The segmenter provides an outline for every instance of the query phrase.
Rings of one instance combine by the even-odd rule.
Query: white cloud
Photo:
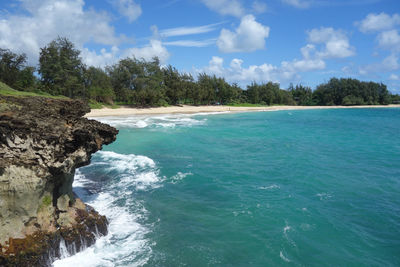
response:
[[[400,65],[398,61],[398,56],[395,54],[391,54],[382,60],[382,62],[369,64],[364,66],[359,67],[359,73],[362,75],[368,75],[376,73],[394,71],[400,69]]]
[[[210,60],[209,65],[200,70],[196,70],[197,73],[201,73],[203,72],[225,78],[226,80],[230,82],[249,83],[254,81],[259,82],[265,82],[267,81],[276,80],[275,75],[276,67],[270,64],[252,65],[247,68],[242,67],[243,60],[234,58],[230,63],[230,67],[223,67],[224,60],[220,57],[215,56]]]
[[[129,48],[123,51],[122,56],[125,57],[134,57],[138,59],[141,59],[150,60],[154,57],[158,57],[161,63],[161,64],[165,64],[167,61],[170,55],[167,49],[165,48],[160,40],[153,39],[152,41],[151,39],[149,44],[143,47],[139,48],[133,47],[134,48]]]
[[[236,82],[240,84],[248,84],[252,82],[266,82],[270,81],[277,82],[284,82],[297,80],[301,79],[298,73],[324,69],[326,65],[324,61],[320,59],[306,59],[289,61],[283,61],[280,66],[276,66],[266,63],[259,65],[251,65],[246,68],[242,66],[243,60],[235,58],[230,62],[229,67],[224,67],[224,60],[220,57],[214,56],[210,61],[208,66],[196,71],[198,73],[205,72],[212,75],[223,77],[230,82]]]
[[[96,53],[96,52],[87,48],[83,48],[81,53],[84,63],[88,65],[89,66],[101,67],[102,68],[108,65],[112,65],[116,60],[118,57],[119,50],[117,46],[113,46],[109,52],[105,48],[101,49],[100,54]]]
[[[321,59],[306,59],[298,60],[296,59],[290,62],[283,61],[282,64],[282,69],[286,72],[291,72],[295,73],[302,72],[306,72],[325,69],[326,65],[326,63]]]
[[[397,29],[395,29],[400,23],[400,14],[394,14],[391,16],[383,12],[379,14],[370,13],[363,21],[355,23],[358,25],[361,32],[368,33],[374,32],[378,33],[376,39],[378,44],[381,49],[385,50],[390,51],[390,55],[385,58],[380,62],[360,66],[359,70],[359,74],[364,75],[372,75],[381,73],[385,73],[393,71],[400,69],[399,59],[400,47],[400,35]]]
[[[399,69],[400,66],[398,60],[398,56],[394,54],[391,54],[382,61],[382,66],[384,71],[388,71],[395,70]]]
[[[348,38],[344,32],[340,30],[336,30],[331,28],[320,27],[322,28],[312,30],[308,32],[308,38],[309,42],[316,44],[323,44],[325,48],[321,51],[317,53],[320,58],[342,58],[349,57],[355,55],[355,51],[354,47],[350,46]]]
[[[282,0],[283,3],[290,5],[294,7],[303,9],[306,8],[310,7],[310,3],[309,1],[299,0]]]
[[[216,30],[216,26],[220,24],[221,23],[216,23],[218,24],[211,24],[202,26],[190,27],[179,27],[161,30],[160,29],[159,33],[161,37],[166,37],[181,36],[198,34],[207,33]]]
[[[268,8],[266,3],[264,2],[262,2],[257,0],[253,2],[252,7],[252,11],[259,14],[266,12]]]
[[[372,32],[376,32],[384,30],[388,30],[393,28],[397,25],[400,25],[400,15],[398,14],[394,14],[391,16],[383,12],[379,14],[373,14],[375,13],[368,14],[366,18],[360,22],[357,22],[356,25],[358,25],[360,31],[365,33]]]
[[[245,12],[243,7],[241,3],[237,0],[202,0],[202,1],[208,8],[221,14],[222,15],[231,15],[237,17],[242,17]]]
[[[171,41],[163,42],[164,45],[169,46],[173,46],[190,47],[204,47],[209,46],[213,44],[215,44],[216,39],[209,39],[207,40],[185,40]]]
[[[301,59],[294,59],[290,61],[283,61],[277,66],[266,63],[259,65],[251,65],[246,68],[242,66],[243,60],[235,58],[230,63],[229,67],[224,67],[222,57],[213,57],[207,66],[198,71],[225,77],[229,82],[237,82],[243,84],[248,84],[254,81],[259,82],[271,81],[278,82],[293,82],[301,80],[300,73],[322,70],[326,69],[326,64],[325,59],[331,58],[348,56],[353,54],[352,49],[348,43],[347,37],[341,31],[330,28],[313,29],[308,34],[308,38],[311,43],[306,45],[300,49],[302,57]],[[323,44],[322,50],[317,49],[317,44]],[[338,44],[336,47],[332,44]]]
[[[256,21],[254,16],[250,15],[242,17],[239,27],[233,32],[226,29],[222,29],[219,37],[217,41],[217,45],[220,51],[225,53],[240,52],[250,52],[261,49],[265,48],[265,40],[269,35],[269,27],[265,26],[261,24]]]
[[[134,56],[138,58],[144,58],[149,60],[155,56],[159,57],[161,62],[165,63],[169,57],[168,51],[159,40],[152,38],[147,46],[139,48],[134,47],[121,50],[118,46],[128,38],[122,36],[116,36],[110,17],[105,13],[92,10],[84,10],[84,0],[21,0],[21,7],[28,12],[24,15],[10,15],[0,20],[0,47],[10,49],[15,52],[19,53],[23,52],[27,54],[29,63],[34,65],[38,63],[40,49],[59,36],[66,37],[75,44],[76,48],[81,50],[81,56],[85,64],[101,67],[117,62],[121,57],[130,56]],[[100,51],[90,50],[85,45],[92,42],[105,46]],[[132,4],[132,1],[128,1],[127,4]]]
[[[396,74],[391,74],[389,78],[390,80],[394,80],[395,81],[400,80],[400,76]]]
[[[83,9],[84,4],[84,0],[59,0],[55,1],[49,0],[22,0],[21,6],[29,13],[26,15],[11,15],[0,20],[0,47],[7,48],[19,53],[24,52],[27,54],[29,62],[34,65],[37,61],[39,56],[40,48],[45,46],[52,40],[59,36],[68,37],[80,50],[84,43],[93,41],[100,44],[109,45],[117,45],[123,38],[116,36],[114,29],[110,24],[110,19],[105,13],[101,13],[91,10],[87,11]]]
[[[114,4],[117,8],[120,14],[124,16],[128,19],[129,22],[133,22],[134,21],[142,14],[142,10],[140,5],[136,3],[132,0],[116,0],[114,3]]]
[[[400,36],[397,30],[392,30],[388,31],[385,31],[379,34],[378,37],[378,42],[381,47],[385,49],[390,50],[394,52],[400,52]]]

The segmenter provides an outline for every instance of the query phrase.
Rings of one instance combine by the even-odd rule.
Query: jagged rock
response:
[[[72,190],[72,185],[75,169],[90,163],[91,155],[100,149],[103,144],[108,144],[114,141],[118,132],[116,129],[96,121],[83,118],[83,115],[90,111],[89,107],[80,101],[74,100],[63,100],[38,97],[12,97],[0,96],[0,266],[41,266],[50,264],[48,260],[59,256],[60,241],[65,240],[66,244],[74,247],[76,251],[94,243],[96,234],[107,234],[107,220],[93,209],[76,198]]]

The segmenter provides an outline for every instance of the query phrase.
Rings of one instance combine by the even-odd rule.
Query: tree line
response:
[[[93,102],[108,104],[119,103],[143,107],[187,104],[194,105],[227,104],[240,104],[247,103],[265,105],[365,105],[387,104],[400,102],[400,96],[391,94],[383,83],[367,82],[349,78],[331,78],[328,82],[318,85],[315,90],[303,85],[290,86],[286,89],[281,89],[279,83],[269,82],[259,84],[254,82],[243,89],[235,83],[230,84],[223,78],[201,72],[196,79],[190,74],[180,72],[172,66],[161,67],[158,57],[149,61],[133,58],[125,58],[113,65],[102,68],[91,66],[86,66],[82,61],[79,50],[75,48],[74,44],[66,38],[59,37],[40,49],[39,63],[38,67],[26,66],[27,58],[25,54],[16,54],[9,50],[0,48],[0,80],[14,89],[25,91],[42,91],[54,95],[63,95],[72,98],[78,98]]]

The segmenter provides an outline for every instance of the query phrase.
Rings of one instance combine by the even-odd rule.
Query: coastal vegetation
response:
[[[158,57],[146,62],[145,59],[125,58],[113,65],[103,68],[85,65],[80,56],[80,52],[71,41],[66,38],[58,37],[40,50],[39,67],[28,66],[26,54],[18,54],[6,49],[0,49],[0,81],[17,90],[11,90],[3,85],[1,87],[2,94],[31,94],[49,96],[55,96],[59,95],[86,100],[92,108],[99,108],[105,105],[111,107],[117,107],[122,104],[141,107],[179,105],[183,104],[196,105],[284,105],[383,105],[400,102],[400,96],[391,94],[384,83],[366,82],[350,78],[331,78],[328,82],[320,84],[313,90],[309,87],[300,84],[295,86],[291,84],[288,89],[282,89],[279,83],[270,82],[258,83],[254,82],[243,89],[237,83],[230,84],[223,78],[201,72],[196,79],[190,74],[180,72],[172,66],[161,66]]]

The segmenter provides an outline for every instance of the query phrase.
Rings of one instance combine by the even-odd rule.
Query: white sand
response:
[[[115,109],[108,108],[96,109],[92,109],[91,112],[84,116],[89,117],[122,116],[137,115],[166,114],[179,113],[185,114],[207,112],[223,112],[230,111],[234,112],[257,111],[267,111],[290,110],[320,109],[345,108],[382,108],[395,107],[399,108],[400,105],[385,105],[363,106],[281,106],[259,107],[241,107],[219,106],[171,106],[167,107],[145,108],[135,108],[123,107]]]

